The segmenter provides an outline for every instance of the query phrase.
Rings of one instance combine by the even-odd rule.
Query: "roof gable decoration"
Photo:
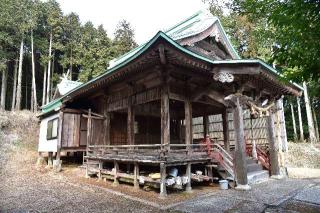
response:
[[[200,11],[195,14],[191,16],[183,21],[168,29],[161,32],[167,36],[181,45],[185,45],[183,41],[193,37],[198,36],[198,39],[193,39],[193,43],[197,41],[201,40],[209,36],[214,37],[220,41],[229,53],[233,59],[241,59],[237,52],[232,45],[220,21],[217,17],[212,15],[209,11]],[[141,50],[143,47],[151,41],[149,41],[133,49],[127,53],[117,58],[110,61],[108,69],[112,68],[116,66],[129,58],[134,55]]]

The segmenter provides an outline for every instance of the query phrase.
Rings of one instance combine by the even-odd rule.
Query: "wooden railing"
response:
[[[270,158],[269,156],[266,152],[256,145],[256,151],[258,160],[264,168],[270,171]],[[253,145],[251,144],[246,144],[246,151],[249,156],[253,157],[252,154]]]

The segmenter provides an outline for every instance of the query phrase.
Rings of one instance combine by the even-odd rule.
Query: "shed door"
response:
[[[80,114],[64,113],[63,118],[62,137],[62,147],[79,147],[80,143]]]

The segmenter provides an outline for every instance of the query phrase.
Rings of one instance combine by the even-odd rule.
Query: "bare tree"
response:
[[[24,41],[22,38],[21,42],[20,47],[19,66],[18,71],[17,91],[15,107],[16,110],[20,110],[21,108],[22,91],[22,69],[23,55]]]

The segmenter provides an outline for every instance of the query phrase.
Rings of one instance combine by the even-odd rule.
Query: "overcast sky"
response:
[[[159,30],[163,30],[168,28],[199,11],[200,10],[204,10],[208,7],[200,0],[124,0],[58,0],[64,13],[76,12],[79,16],[82,23],[90,20],[97,26],[102,24],[107,31],[108,35],[112,37],[117,24],[120,20],[125,19],[130,22],[135,31],[135,39],[140,44],[152,38]]]

